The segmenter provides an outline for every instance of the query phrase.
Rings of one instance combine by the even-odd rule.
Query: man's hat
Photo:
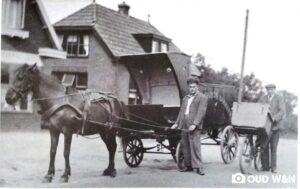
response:
[[[265,86],[266,89],[273,88],[274,88],[275,90],[276,86],[275,84],[269,84]]]

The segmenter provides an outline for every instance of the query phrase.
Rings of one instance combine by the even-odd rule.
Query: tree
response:
[[[263,94],[263,89],[261,80],[257,79],[254,74],[254,73],[249,74],[251,75],[247,75],[244,77],[243,84],[244,82],[243,97],[243,101],[253,102],[257,102]]]
[[[214,70],[210,65],[205,63],[205,56],[199,53],[197,53],[193,58],[192,62],[196,65],[202,74],[201,79],[200,77],[200,82],[206,83],[223,84],[228,85],[232,85],[239,88],[239,80],[240,76],[236,73],[230,73],[227,68],[223,68],[219,71]],[[297,100],[298,100],[297,96],[285,90],[277,92],[284,98],[286,108],[285,131],[289,131],[293,133],[297,133],[298,121],[298,116],[293,113],[294,110],[297,105]],[[243,101],[250,102],[256,102],[260,99],[263,94],[263,88],[261,80],[257,78],[253,72],[249,75],[245,75],[243,81],[244,85],[243,92]]]
[[[295,95],[285,90],[280,90],[282,91],[278,91],[278,95],[279,94],[283,97],[285,104],[286,113],[284,123],[285,127],[285,131],[288,132],[297,133],[298,129],[298,118],[297,114],[294,114],[294,110],[297,105],[298,97]]]
[[[198,68],[202,74],[200,81],[204,83],[211,83],[228,85],[232,85],[238,88],[239,86],[239,74],[235,73],[230,73],[227,68],[223,67],[220,71],[215,71],[210,65],[205,63],[205,57],[199,53],[197,53],[193,58],[192,64],[193,62]],[[244,80],[243,81],[244,85],[243,92],[243,101],[253,102],[257,102],[263,93],[262,83],[259,79],[255,77],[254,73],[252,73],[249,75],[244,76]]]
[[[295,95],[285,90],[280,90],[282,91],[278,91],[278,92],[283,98],[285,102],[286,108],[286,115],[294,114],[293,113],[294,109],[297,105],[297,103],[298,97]]]

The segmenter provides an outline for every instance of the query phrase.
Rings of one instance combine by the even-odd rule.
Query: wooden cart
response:
[[[234,102],[232,110],[232,126],[234,129],[234,134],[238,134],[241,137],[243,137],[240,148],[239,153],[239,164],[241,172],[245,174],[250,173],[255,169],[258,171],[261,169],[260,156],[263,149],[256,141],[258,135],[262,136],[267,137],[271,135],[272,117],[269,111],[269,105],[265,104],[257,103],[245,103],[247,102],[239,103]],[[268,137],[265,146],[268,142],[269,138]]]

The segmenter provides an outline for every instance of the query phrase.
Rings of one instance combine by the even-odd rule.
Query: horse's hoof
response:
[[[110,174],[110,177],[116,177],[117,173],[118,172],[114,169],[113,169]]]
[[[60,183],[67,183],[69,179],[69,177],[67,176],[61,176],[61,178],[59,180]]]
[[[109,176],[110,175],[109,172],[110,172],[109,169],[105,169],[102,174],[102,176]]]
[[[105,169],[103,172],[102,176],[105,176],[116,177],[117,174],[116,169]]]
[[[43,180],[42,183],[51,183],[53,178],[53,176],[47,175],[46,175]]]

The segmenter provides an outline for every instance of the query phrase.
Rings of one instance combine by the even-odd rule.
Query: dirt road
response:
[[[9,132],[5,133],[0,133],[1,154],[0,161],[1,165],[0,170],[0,187],[45,187],[49,188],[54,187],[243,187],[247,188],[252,187],[287,187],[296,188],[296,183],[291,182],[285,183],[275,183],[271,181],[263,184],[259,183],[232,184],[232,175],[239,172],[239,168],[237,159],[231,164],[227,165],[223,164],[220,154],[219,146],[203,146],[202,151],[206,176],[199,176],[194,173],[184,173],[178,172],[176,165],[170,155],[145,154],[143,162],[138,168],[130,168],[126,165],[120,152],[116,154],[116,166],[118,173],[117,178],[101,177],[102,171],[106,168],[108,161],[108,153],[104,144],[100,139],[90,140],[80,137],[74,135],[70,160],[71,162],[72,175],[68,183],[59,183],[58,181],[63,172],[64,167],[63,150],[63,138],[61,137],[56,160],[56,174],[52,183],[45,184],[41,182],[46,173],[48,168],[50,139],[48,132],[24,133]],[[296,176],[297,172],[297,140],[291,139],[280,139],[278,150],[278,171],[277,175],[285,175]],[[258,173],[264,174],[271,178],[272,174],[268,172]],[[150,145],[151,141],[146,141],[145,144]]]

